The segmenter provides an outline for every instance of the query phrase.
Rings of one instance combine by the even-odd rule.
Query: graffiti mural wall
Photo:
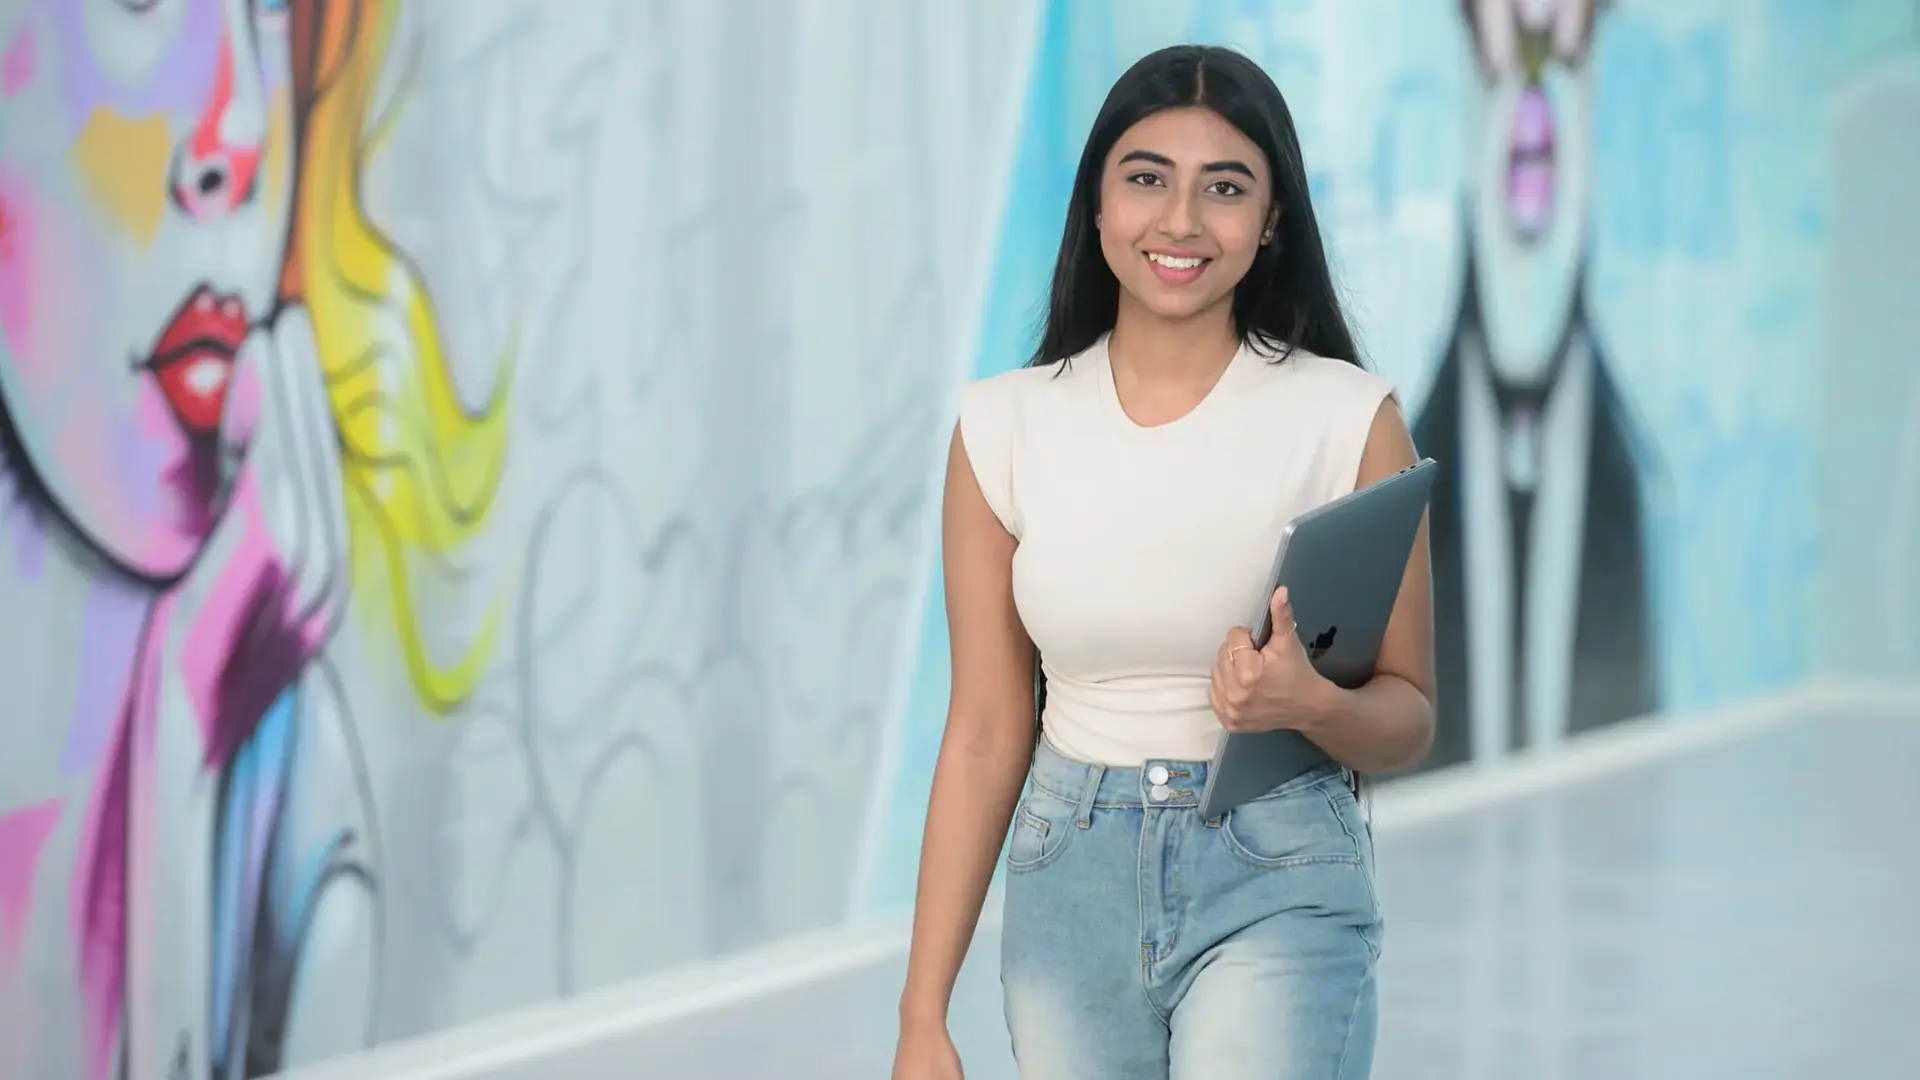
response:
[[[246,1077],[837,923],[846,916],[918,589],[936,460],[980,269],[978,164],[1007,71],[1008,3],[940,15],[852,2],[811,5],[806,26],[751,0],[399,3],[368,0],[19,0],[0,7],[0,1078]]]
[[[1017,366],[1028,355],[1081,141],[1107,87],[1136,56],[1177,39],[1234,44],[1259,59],[1287,94],[1300,130],[1312,189],[1370,366],[1398,382],[1421,448],[1444,465],[1432,519],[1441,695],[1438,742],[1426,768],[1498,757],[1635,715],[1739,700],[1819,675],[1920,673],[1920,606],[1913,603],[1920,499],[1911,343],[1917,334],[1909,198],[1915,184],[1917,13],[1909,0],[1717,2],[1698,0],[1190,0],[1126,3],[1056,0],[1048,4],[975,377]],[[946,698],[946,639],[937,602],[926,611],[892,819],[872,900],[885,909],[911,903],[912,869]]]
[[[0,1080],[247,1077],[764,944],[907,903],[947,682],[932,522],[958,385],[1025,355],[1083,132],[1108,84],[1134,56],[1183,37],[1239,44],[1269,66],[1294,102],[1328,234],[1373,366],[1398,381],[1424,446],[1450,469],[1435,524],[1447,686],[1438,763],[1496,756],[1649,709],[1729,701],[1827,671],[1897,674],[1917,661],[1914,412],[1911,243],[1872,223],[1915,188],[1916,36],[1912,4],[1618,0],[982,0],[964,5],[640,0],[12,0],[0,3]],[[1822,532],[1821,511],[1868,525]]]

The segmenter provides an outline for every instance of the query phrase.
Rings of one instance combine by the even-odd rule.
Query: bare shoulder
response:
[[[1417,451],[1397,397],[1388,392],[1376,405],[1363,450],[1356,482],[1359,487],[1398,472],[1416,462]]]

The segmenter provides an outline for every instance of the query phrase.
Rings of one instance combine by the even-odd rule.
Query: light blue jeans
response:
[[[1370,832],[1343,774],[1335,765],[1316,769],[1212,821],[1197,809],[1207,765],[1163,760],[1132,770],[1071,761],[1041,742],[1013,824],[1008,853],[1002,964],[1006,1014],[1022,1080],[1356,1080],[1370,1073],[1378,1020],[1375,972],[1382,938]]]

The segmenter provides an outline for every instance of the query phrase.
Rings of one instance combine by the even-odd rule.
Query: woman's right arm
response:
[[[1016,543],[989,506],[978,485],[958,427],[951,442],[945,485],[942,538],[946,604],[951,649],[951,696],[935,771],[922,846],[906,986],[900,1004],[902,1027],[944,1023],[954,983],[972,939],[1034,747],[1034,648],[1017,614],[1012,595],[1012,561]]]

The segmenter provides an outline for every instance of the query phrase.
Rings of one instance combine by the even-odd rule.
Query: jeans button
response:
[[[1163,784],[1154,784],[1149,791],[1149,796],[1153,802],[1165,802],[1170,794],[1170,789]]]
[[[1149,783],[1156,786],[1165,785],[1171,776],[1165,766],[1156,764],[1150,767],[1147,772],[1147,779]]]

